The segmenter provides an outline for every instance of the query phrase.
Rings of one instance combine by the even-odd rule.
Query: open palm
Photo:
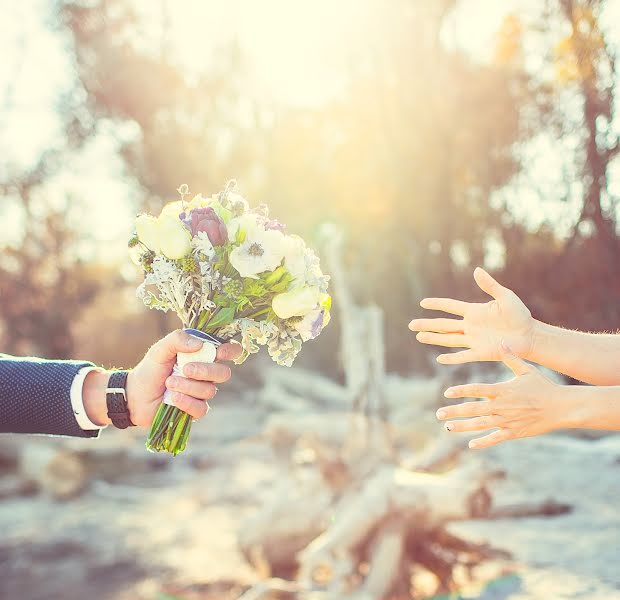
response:
[[[423,308],[445,312],[461,317],[463,319],[442,318],[413,320],[408,327],[412,330],[418,332],[417,339],[422,343],[454,348],[467,348],[465,350],[454,353],[440,355],[437,359],[442,364],[460,364],[478,361],[501,361],[501,345],[502,341],[513,349],[514,353],[525,358],[531,350],[534,321],[529,310],[514,292],[502,286],[483,269],[477,268],[474,273],[475,280],[480,288],[495,299],[486,303],[470,303],[447,298],[426,298],[420,303]]]

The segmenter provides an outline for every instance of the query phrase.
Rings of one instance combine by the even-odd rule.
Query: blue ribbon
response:
[[[207,341],[211,343],[217,347],[223,344],[225,340],[211,334],[203,332],[197,329],[191,328],[184,328],[184,331],[192,336],[202,340]]]

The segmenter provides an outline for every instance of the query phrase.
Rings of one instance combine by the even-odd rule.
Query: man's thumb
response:
[[[201,349],[203,345],[202,341],[179,329],[172,332],[154,344],[149,351],[150,356],[154,361],[162,364],[171,363],[175,361],[178,352],[195,352]]]

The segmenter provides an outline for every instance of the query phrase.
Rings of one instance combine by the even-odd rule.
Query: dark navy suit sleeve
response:
[[[80,428],[77,422],[71,405],[70,392],[73,380],[82,367],[93,366],[90,362],[50,360],[16,357],[0,354],[0,432],[48,434],[81,437],[97,437],[100,430],[86,431]]]

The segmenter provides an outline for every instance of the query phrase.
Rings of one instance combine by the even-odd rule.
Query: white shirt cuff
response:
[[[75,377],[71,385],[70,394],[72,409],[79,427],[84,430],[96,430],[105,428],[108,425],[97,425],[92,422],[87,415],[83,401],[83,387],[86,376],[97,367],[83,367]]]

